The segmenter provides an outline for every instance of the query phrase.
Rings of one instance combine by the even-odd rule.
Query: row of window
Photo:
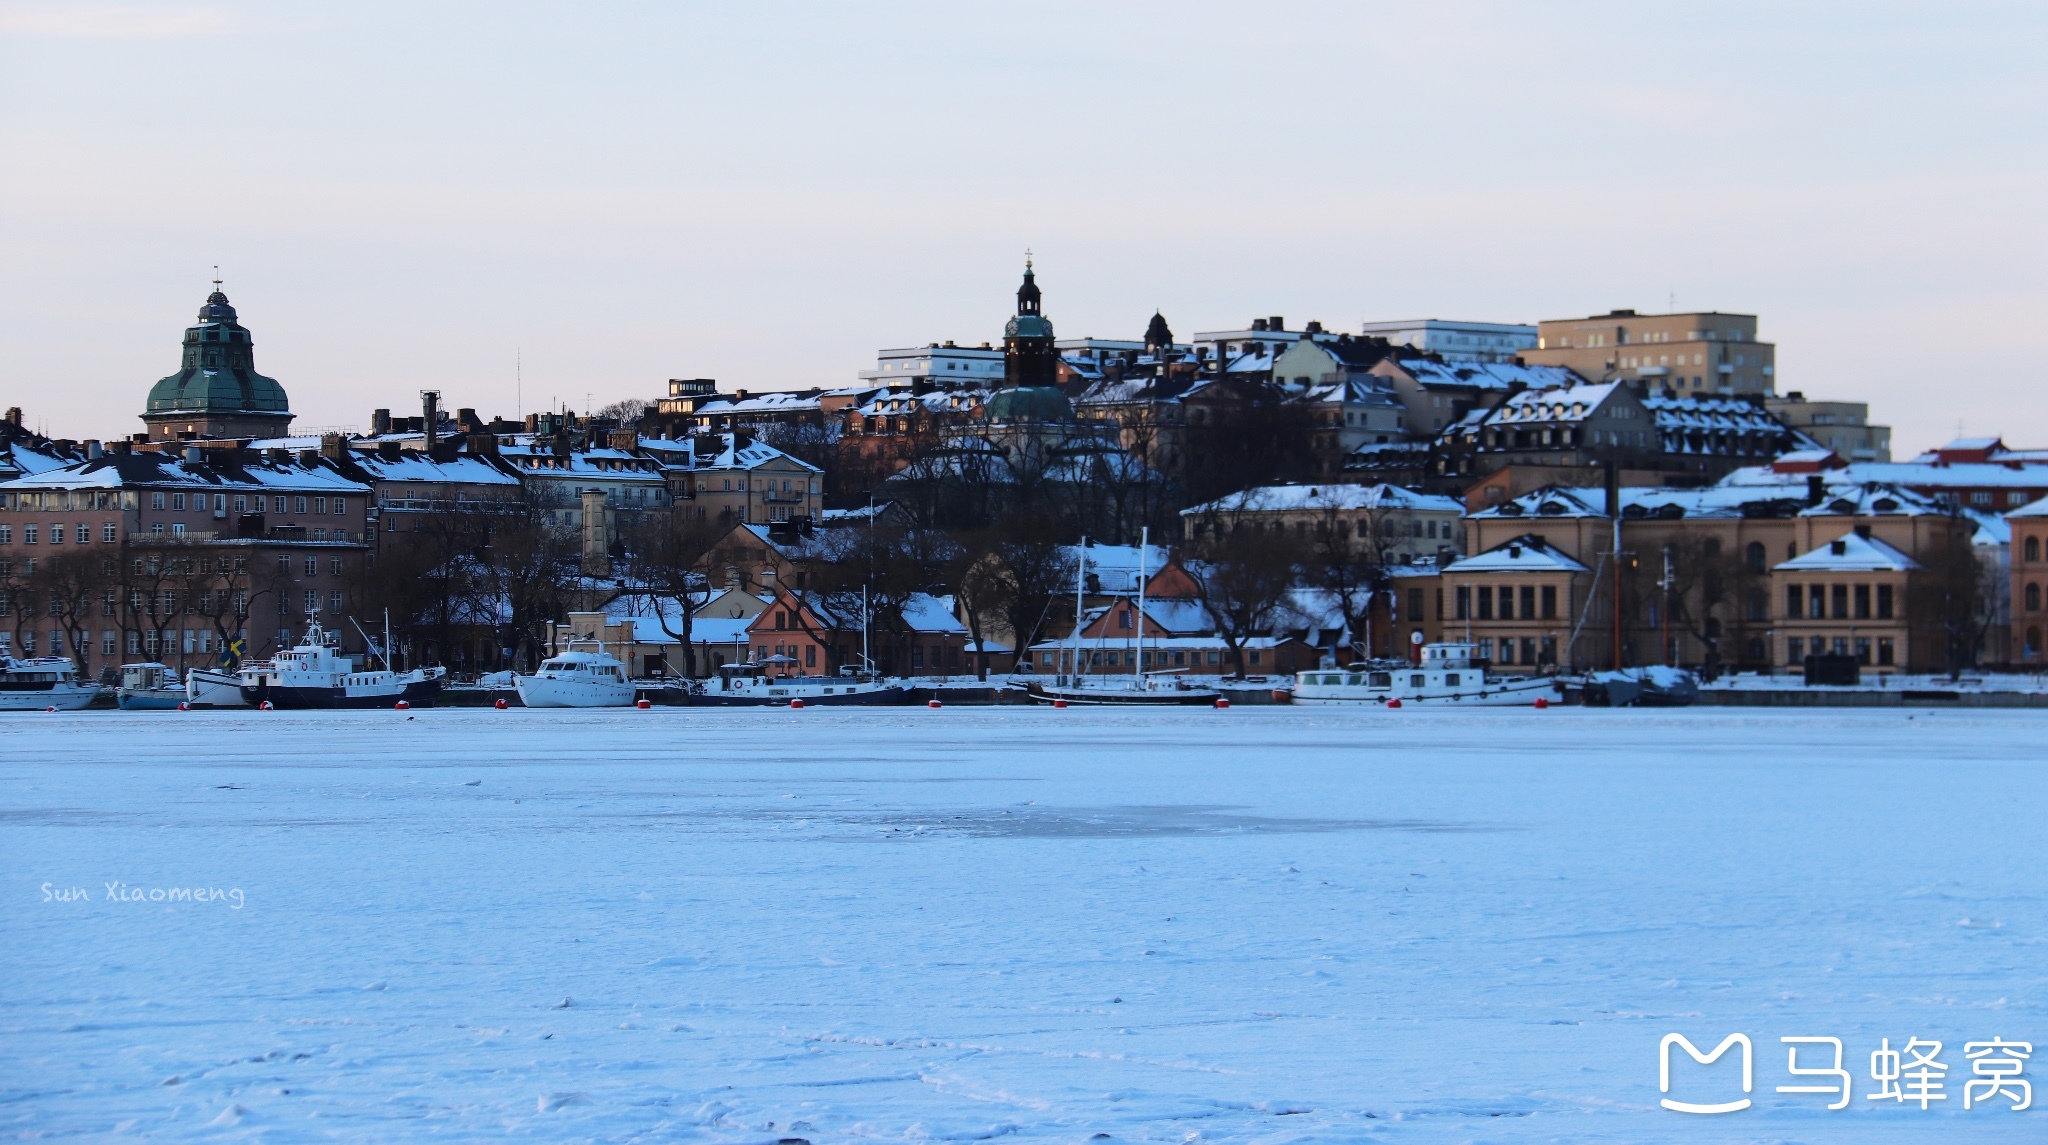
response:
[[[1456,588],[1454,619],[1510,620],[1559,619],[1558,591],[1556,585],[1480,586],[1475,589],[1471,586],[1461,585]]]
[[[1790,619],[1893,619],[1895,614],[1894,586],[1889,584],[1859,584],[1807,585],[1791,584],[1786,586],[1786,617]]]
[[[72,539],[75,543],[91,543],[93,528],[89,523],[79,522],[71,529]],[[54,545],[64,544],[66,539],[66,526],[61,523],[48,525],[48,543]],[[40,543],[41,534],[38,525],[22,525],[22,544],[33,545]],[[119,530],[117,524],[107,523],[100,526],[100,541],[111,543],[119,540]],[[0,524],[0,544],[13,544],[13,529],[11,525]]]

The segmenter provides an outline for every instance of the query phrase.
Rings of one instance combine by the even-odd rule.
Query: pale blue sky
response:
[[[343,5],[0,3],[1,396],[54,435],[92,437],[134,433],[145,387],[168,371],[216,262],[257,344],[258,366],[287,385],[302,426],[365,425],[373,405],[415,410],[423,386],[485,413],[514,413],[514,350],[524,356],[524,407],[658,395],[671,375],[757,389],[850,384],[881,346],[999,339],[1025,246],[1036,249],[1047,310],[1062,336],[1136,337],[1156,305],[1182,335],[1274,313],[1348,330],[1363,320],[1435,316],[1516,322],[1666,304],[1757,313],[1778,351],[1780,389],[1869,400],[1905,455],[1965,429],[2048,447],[2048,401],[2042,400],[2048,10],[2037,4],[956,4],[782,5],[353,3]]]

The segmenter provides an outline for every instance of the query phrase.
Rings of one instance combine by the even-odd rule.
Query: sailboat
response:
[[[1131,677],[1105,675],[1092,679],[1080,670],[1083,660],[1079,638],[1083,626],[1086,565],[1086,538],[1080,548],[1081,558],[1077,563],[1076,620],[1073,632],[1072,674],[1060,674],[1052,685],[1031,681],[1026,687],[1027,697],[1036,703],[1062,702],[1073,705],[1160,706],[1212,706],[1221,695],[1217,689],[1189,685],[1177,674],[1144,672],[1145,624],[1144,600],[1149,573],[1149,528],[1142,529],[1139,550],[1136,661]]]

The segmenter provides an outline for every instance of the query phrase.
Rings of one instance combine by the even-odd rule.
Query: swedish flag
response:
[[[221,663],[225,671],[233,672],[238,670],[240,660],[246,652],[246,642],[244,638],[238,636],[230,642],[223,644],[220,655]]]

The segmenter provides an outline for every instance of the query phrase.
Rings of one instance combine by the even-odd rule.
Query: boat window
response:
[[[1411,674],[1410,686],[1418,688],[1426,686],[1424,674],[1419,673]]]
[[[1449,686],[1456,686],[1460,684],[1460,677],[1458,673],[1447,673],[1445,677],[1445,683]]]
[[[1387,672],[1374,672],[1369,675],[1370,686],[1377,687],[1391,687],[1391,674]]]
[[[1364,677],[1357,675],[1352,675],[1345,678],[1345,683],[1352,686],[1358,686],[1363,683]]]

